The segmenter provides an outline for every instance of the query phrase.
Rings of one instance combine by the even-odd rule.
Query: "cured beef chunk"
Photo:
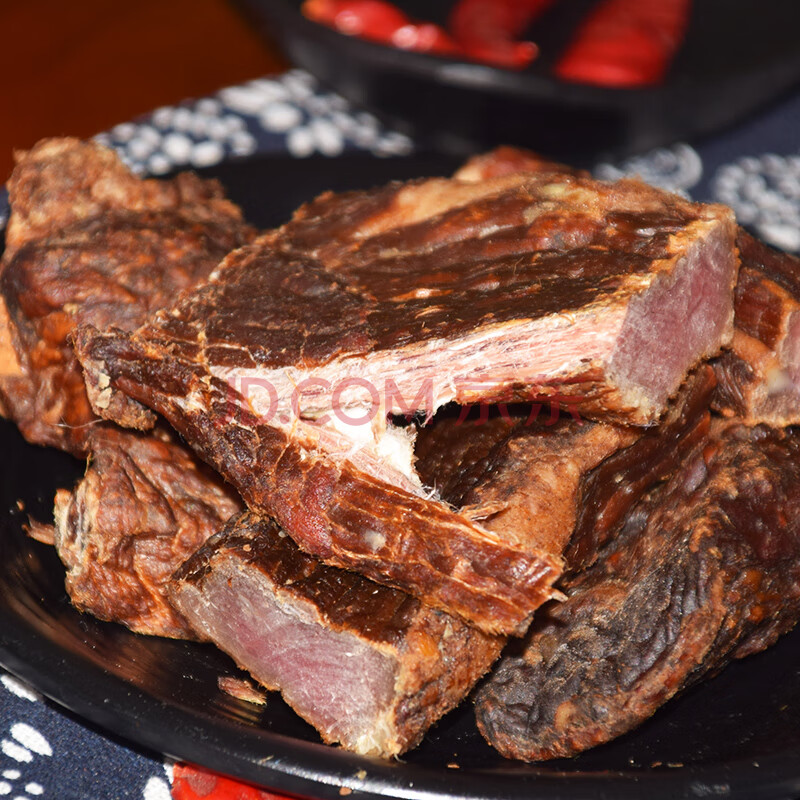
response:
[[[8,337],[0,335],[0,404],[32,443],[53,445],[82,455],[86,452],[87,433],[96,419],[87,400],[82,376],[68,338],[77,325],[87,322],[101,328],[111,325],[127,330],[137,328],[153,310],[173,303],[177,294],[205,279],[225,254],[251,238],[238,209],[223,197],[220,185],[185,173],[170,181],[140,180],[130,173],[113,152],[98,145],[70,139],[54,139],[42,141],[20,157],[9,181],[11,212],[0,276],[0,289],[7,314],[0,309],[0,325],[8,329]],[[9,344],[11,340],[16,351],[11,366],[2,356]]]
[[[189,442],[237,488],[253,510],[274,516],[300,547],[326,561],[408,591],[491,632],[520,632],[549,592],[559,566],[552,558],[518,551],[429,495],[412,468],[410,439],[386,422],[387,414],[434,410],[447,402],[524,399],[543,393],[575,395],[584,411],[640,422],[654,422],[695,361],[715,352],[730,333],[732,288],[737,268],[730,211],[695,205],[632,181],[607,186],[576,175],[544,172],[503,176],[478,183],[443,179],[391,185],[373,191],[325,195],[300,210],[290,224],[226,258],[214,280],[133,334],[82,329],[77,341],[96,411],[125,424],[142,425],[141,405],[123,402],[118,391],[164,414]]]
[[[15,154],[17,163],[7,184],[12,212],[6,228],[5,259],[11,259],[19,248],[28,243],[46,238],[87,219],[127,210],[131,212],[180,210],[184,215],[198,222],[240,222],[241,214],[236,206],[224,198],[220,183],[212,180],[202,180],[190,173],[183,173],[170,181],[140,179],[133,175],[113,151],[93,142],[84,142],[71,138],[43,139],[28,151]]]
[[[247,512],[229,523],[181,568],[171,589],[173,601],[200,635],[212,640],[264,685],[281,691],[287,702],[320,732],[324,740],[365,755],[393,756],[414,746],[433,722],[459,702],[500,653],[502,639],[485,634],[399,591],[373,583],[357,574],[322,565],[298,549],[276,524]]]
[[[432,383],[434,404],[517,398],[525,401],[542,392],[575,396],[583,413],[647,424],[657,420],[690,369],[705,356],[714,354],[731,335],[733,286],[737,265],[733,250],[732,214],[722,207],[691,204],[635,181],[602,184],[574,171],[556,171],[539,160],[540,168],[477,181],[439,179],[344,195],[324,195],[299,210],[292,221],[269,240],[271,248],[293,259],[314,258],[348,290],[363,299],[352,307],[353,321],[360,320],[360,341],[347,341],[322,329],[310,330],[304,351],[247,362],[228,353],[229,366],[267,372],[290,363],[337,381],[352,368],[378,385],[391,375],[408,404],[428,377]],[[237,332],[218,330],[214,336],[232,345]],[[189,332],[178,323],[166,332],[184,340]],[[673,331],[681,321],[687,336],[678,342]],[[647,371],[641,363],[644,352],[650,354]],[[303,332],[303,319],[292,323]]]
[[[735,292],[735,330],[731,348],[714,362],[720,384],[714,406],[724,414],[742,418],[753,424],[761,422],[779,426],[800,423],[800,301],[800,260],[793,256],[773,250],[740,229],[737,240],[742,263]]]
[[[264,424],[253,413],[231,404],[227,385],[217,378],[202,384],[202,364],[191,370],[173,370],[174,364],[159,360],[145,367],[147,384],[124,380],[124,386],[161,408],[167,418],[209,463],[235,486],[252,509],[276,519],[304,549],[329,564],[353,569],[381,583],[401,588],[436,607],[460,616],[488,632],[523,633],[534,610],[552,595],[551,585],[560,572],[560,560],[545,553],[526,552],[509,544],[417,486],[396,486],[356,467],[343,453],[328,454],[276,427]],[[202,401],[195,393],[202,386]],[[309,433],[318,432],[309,424]]]
[[[9,182],[12,212],[7,231],[0,298],[0,410],[17,422],[28,440],[92,456],[86,475],[73,494],[62,490],[56,499],[56,532],[37,525],[37,535],[53,540],[67,568],[66,588],[76,606],[104,619],[122,622],[138,632],[170,636],[191,636],[184,620],[170,608],[162,590],[171,572],[242,505],[233,493],[186,449],[160,430],[157,438],[144,438],[103,425],[90,410],[80,369],[69,345],[70,333],[81,321],[130,329],[139,325],[152,310],[173,301],[176,293],[205,279],[224,254],[251,237],[237,208],[223,198],[218,184],[182,174],[172,181],[142,181],[131,174],[110,150],[70,139],[46,140],[21,156]]]
[[[136,632],[178,638],[193,638],[193,633],[182,616],[173,609],[165,594],[172,573],[235,513],[241,510],[242,501],[184,446],[174,441],[164,430],[147,436],[107,426],[95,428],[87,442],[92,454],[86,474],[73,492],[61,490],[56,495],[54,543],[66,569],[66,590],[75,606],[105,620],[123,623]]]
[[[494,418],[484,424],[444,419],[420,431],[417,446],[417,467],[421,476],[440,488],[443,497],[469,517],[480,520],[494,532],[523,549],[546,552],[561,557],[574,529],[583,498],[583,485],[586,479],[606,458],[636,441],[642,435],[640,430],[621,426],[562,418],[550,427],[537,422],[528,427],[523,418]]]
[[[710,419],[709,406],[716,384],[713,368],[704,364],[690,376],[658,428],[639,429],[582,420],[563,415],[557,418],[537,408],[520,414],[507,413],[485,420],[447,416],[420,430],[416,445],[417,470],[426,483],[437,486],[444,499],[461,509],[462,513],[483,521],[492,531],[522,547],[542,550],[556,556],[565,556],[567,571],[574,572],[589,566],[613,537],[617,524],[646,491],[675,472],[700,441],[707,437]]]
[[[604,548],[615,536],[619,523],[642,496],[659,482],[667,479],[678,470],[697,445],[707,437],[711,420],[709,411],[717,386],[714,370],[707,364],[698,368],[690,377],[660,426],[645,431],[629,446],[614,453],[582,477],[579,500],[576,504],[575,525],[564,552],[567,572],[574,573],[586,568],[602,553]]]
[[[321,732],[326,741],[336,741],[360,753],[390,756],[414,746],[432,722],[459,701],[496,658],[505,640],[481,633],[454,617],[431,609],[399,591],[372,582],[356,574],[323,565],[301,552],[276,526],[249,513],[229,525],[227,531],[212,540],[182,569],[170,595],[200,635],[211,639],[265,685],[281,690],[288,703]],[[423,428],[416,445],[421,478],[439,487],[443,499],[457,505],[467,493],[467,482],[473,498],[493,491],[493,486],[535,490],[541,485],[529,465],[550,448],[540,442],[556,438],[565,452],[578,437],[566,427],[548,437],[530,433],[518,464],[511,463],[518,451],[504,449],[527,417],[498,417],[478,425],[444,417]],[[509,505],[498,504],[486,526],[505,536],[504,516],[519,498],[513,495]],[[510,527],[518,538],[539,523],[531,514]],[[574,502],[566,481],[553,489]],[[588,424],[582,427],[621,432],[615,427]],[[607,436],[607,448],[611,449],[614,435]],[[535,535],[524,541],[536,547]]]
[[[800,437],[794,431],[719,422],[667,483],[655,488],[629,512],[599,562],[571,579],[567,601],[543,609],[521,654],[506,657],[477,696],[477,724],[488,741],[507,757],[534,760],[570,756],[631,730],[681,689],[722,668],[728,661],[762,650],[795,625],[800,612]]]

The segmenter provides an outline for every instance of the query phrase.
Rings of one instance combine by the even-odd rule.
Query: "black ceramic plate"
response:
[[[339,798],[343,785],[358,791],[360,797],[508,799],[565,798],[689,798],[693,797],[792,798],[800,795],[800,629],[767,652],[731,666],[718,677],[671,703],[637,731],[577,758],[537,766],[504,761],[485,744],[475,728],[469,702],[442,720],[418,748],[398,763],[364,759],[321,744],[314,731],[271,694],[265,707],[249,705],[217,690],[217,677],[238,672],[230,660],[211,646],[136,636],[123,628],[76,613],[63,593],[63,569],[51,549],[27,538],[22,527],[28,515],[48,520],[55,489],[73,484],[83,466],[66,454],[26,445],[12,425],[0,423],[0,663],[67,708],[134,743],[276,789],[317,798]],[[268,159],[229,164],[213,169],[253,221],[264,226],[282,221],[299,202],[324,189],[363,187],[393,178],[446,172],[453,165],[438,157],[385,161],[364,157],[347,157],[335,160],[273,161]]]
[[[529,33],[542,47],[542,58],[521,72],[402,50],[351,37],[305,19],[300,12],[301,0],[240,0],[262,24],[268,34],[279,39],[292,62],[307,69],[361,107],[369,108],[419,140],[426,136],[437,149],[464,152],[503,143],[519,144],[571,160],[623,155],[718,130],[780,95],[800,79],[800,49],[797,45],[797,32],[800,27],[800,4],[795,0],[694,0],[687,35],[662,85],[640,89],[613,89],[569,83],[555,79],[550,69],[582,18],[598,0],[562,0],[553,6]],[[413,17],[442,23],[455,0],[433,3],[426,0],[392,0]]]

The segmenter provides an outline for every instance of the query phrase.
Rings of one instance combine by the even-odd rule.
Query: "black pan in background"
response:
[[[264,708],[250,705],[217,690],[217,676],[239,674],[230,660],[212,646],[145,637],[75,612],[63,592],[63,570],[52,549],[27,538],[22,527],[28,515],[48,520],[56,487],[70,486],[82,475],[82,464],[61,452],[26,445],[12,424],[0,423],[0,663],[59,703],[96,724],[136,744],[289,793],[338,800],[342,785],[357,790],[352,797],[484,800],[577,800],[584,798],[656,800],[717,797],[787,800],[800,796],[800,630],[785,637],[773,649],[727,668],[720,676],[669,704],[635,732],[573,759],[531,766],[504,760],[484,743],[475,727],[469,702],[446,717],[427,735],[420,748],[396,762],[366,759],[320,744],[317,734],[273,694]],[[354,155],[337,159],[279,160],[264,158],[223,165],[205,172],[222,178],[232,198],[243,205],[250,220],[263,226],[279,223],[302,201],[323,190],[365,187],[392,179],[449,172],[454,163],[437,157],[386,160]]]
[[[308,20],[300,14],[300,0],[238,0],[269,36],[277,39],[293,63],[308,70],[358,105],[372,110],[395,127],[421,139],[435,149],[461,155],[503,143],[525,145],[552,156],[582,163],[599,158],[616,157],[719,130],[783,94],[800,79],[800,3],[796,0],[694,0],[690,29],[664,84],[650,89],[608,89],[562,82],[552,77],[549,69],[567,42],[570,32],[594,0],[562,0],[532,33],[544,52],[541,60],[522,72],[401,50],[346,36]],[[413,16],[441,21],[454,0],[430,4],[421,0],[396,0]]]

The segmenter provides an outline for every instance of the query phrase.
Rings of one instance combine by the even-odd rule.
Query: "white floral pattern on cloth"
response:
[[[385,129],[372,114],[354,109],[349,102],[337,94],[323,90],[315,78],[301,70],[292,70],[278,77],[259,79],[222,90],[214,96],[171,107],[162,107],[139,121],[121,124],[95,138],[117,150],[126,164],[136,172],[160,175],[177,168],[210,166],[232,157],[242,157],[271,150],[302,158],[315,154],[334,157],[349,149],[367,150],[383,156],[408,154],[412,149],[411,140],[405,135]]]
[[[605,180],[616,180],[620,178],[637,176],[651,185],[689,197],[691,189],[699,183],[703,174],[703,161],[695,149],[686,143],[678,143],[669,147],[655,149],[645,154],[632,157],[617,164],[605,163],[598,164],[593,171],[596,177]]]
[[[0,798],[8,797],[14,800],[97,800],[104,797],[119,800],[171,800],[172,764],[144,756],[120,747],[96,732],[54,712],[40,694],[22,681],[8,674],[0,674]]]
[[[169,759],[164,762],[163,768],[164,770],[164,775],[154,775],[149,778],[143,789],[142,800],[172,800],[171,786],[173,781],[173,762]]]
[[[752,229],[765,241],[784,250],[800,251],[800,154],[783,156],[768,153],[760,156],[747,156],[719,168],[713,177],[711,190],[715,199],[732,207],[740,223]]]

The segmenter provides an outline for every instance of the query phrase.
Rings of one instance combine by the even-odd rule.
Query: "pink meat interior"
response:
[[[193,625],[203,631],[266,687],[280,690],[289,705],[330,739],[355,747],[360,738],[380,732],[379,715],[391,705],[397,662],[347,631],[338,631],[315,620],[313,609],[304,601],[280,595],[264,576],[238,572],[235,564],[219,564],[205,577],[202,594],[192,585],[181,585],[178,605]]]
[[[627,314],[611,364],[612,371],[622,387],[629,386],[634,393],[646,390],[646,400],[659,407],[676,391],[688,370],[702,358],[713,355],[730,336],[732,322],[731,291],[737,264],[725,227],[717,227],[704,239],[694,243],[676,266],[673,274],[660,277],[647,292],[630,300]]]

